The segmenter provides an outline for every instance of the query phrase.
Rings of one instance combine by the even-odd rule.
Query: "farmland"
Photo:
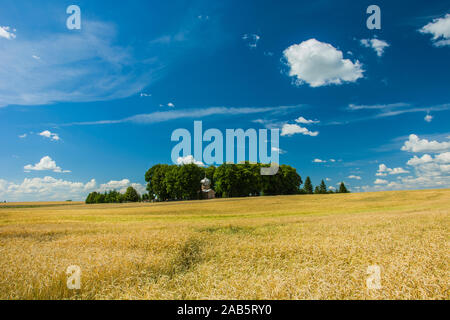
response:
[[[0,204],[0,299],[449,299],[449,247],[450,189],[319,195],[306,195],[218,199],[202,201],[151,203],[96,204],[88,205],[79,202],[13,203]],[[66,270],[71,264],[81,267],[81,290],[68,290]],[[372,265],[380,266],[381,289],[369,290],[366,285],[367,268]]]

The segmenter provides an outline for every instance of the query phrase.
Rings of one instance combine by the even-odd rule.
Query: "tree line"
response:
[[[273,195],[311,194],[314,193],[320,194],[335,193],[327,188],[324,181],[314,189],[310,178],[307,177],[303,188],[300,187],[303,183],[301,176],[297,173],[296,169],[288,165],[280,165],[277,174],[270,176],[264,176],[260,174],[260,168],[269,165],[246,163],[239,164],[223,164],[217,167],[211,166],[204,168],[194,164],[178,165],[157,164],[150,168],[145,175],[145,179],[147,183],[148,197],[151,199],[156,199],[160,201],[175,200],[192,200],[201,198],[201,185],[200,180],[206,177],[211,180],[211,188],[215,190],[216,196],[225,198],[232,197],[239,197]],[[338,192],[347,193],[348,191],[342,182]]]
[[[134,202],[138,202],[147,199],[148,195],[145,194],[141,197],[137,191],[131,186],[127,188],[125,193],[123,194],[115,190],[111,190],[108,192],[101,193],[97,192],[90,192],[85,201],[87,204],[102,203],[113,203]]]
[[[201,181],[205,176],[211,180],[211,188],[215,190],[216,196],[225,198],[237,197],[276,195],[311,194],[327,194],[336,192],[328,189],[324,181],[314,188],[310,178],[306,178],[304,184],[301,177],[294,168],[288,165],[281,165],[276,175],[260,175],[261,167],[269,167],[265,165],[246,162],[239,164],[224,164],[217,166],[201,167],[195,164],[176,165],[158,164],[153,166],[146,172],[145,177],[148,193],[141,195],[132,187],[128,187],[124,194],[114,190],[102,193],[98,192],[91,192],[84,201],[88,204],[99,203],[112,203],[135,202],[151,200],[165,201],[172,200],[190,200],[201,199]],[[349,193],[343,181],[336,193]]]

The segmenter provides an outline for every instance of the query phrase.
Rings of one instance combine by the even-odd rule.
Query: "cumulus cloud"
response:
[[[361,180],[361,177],[356,175],[349,175],[348,178],[350,179]]]
[[[312,161],[315,163],[325,163],[328,161],[320,159],[317,158]]]
[[[16,34],[12,33],[16,31],[15,29],[12,29],[8,26],[0,26],[0,38],[4,38],[10,40],[11,40],[16,38]]]
[[[320,122],[321,121],[315,120],[309,120],[304,118],[304,117],[301,116],[295,120],[295,122],[303,124],[316,124]]]
[[[389,174],[390,175],[394,175],[408,173],[410,172],[400,167],[394,168],[389,168],[384,164],[380,164],[378,170],[376,174],[376,176],[385,176]]]
[[[36,171],[52,171],[58,173],[69,173],[72,171],[66,170],[62,170],[61,167],[57,166],[55,161],[51,159],[52,158],[48,156],[44,156],[37,164],[33,165],[30,164],[25,166],[24,167],[25,172]]]
[[[60,139],[59,135],[55,133],[53,133],[48,130],[45,130],[40,133],[39,134],[39,135],[52,140],[55,141],[59,141]]]
[[[200,166],[204,166],[203,162],[195,160],[195,159],[192,155],[188,155],[184,157],[178,157],[177,162],[178,165],[193,164],[199,165]]]
[[[25,132],[24,134],[17,136],[22,139],[23,139],[27,137],[27,135]]]
[[[377,39],[378,38],[375,38],[371,39],[361,39],[360,42],[362,46],[369,48],[371,48],[376,52],[377,56],[381,57],[383,55],[385,48],[389,47],[390,46],[386,41]]]
[[[126,179],[118,181],[113,180],[98,186],[96,180],[92,179],[86,183],[53,178],[53,177],[47,176],[43,178],[25,178],[22,182],[18,183],[7,181],[0,178],[0,200],[15,201],[62,201],[70,199],[77,201],[84,200],[88,193],[95,191],[100,192],[106,192],[110,190],[115,190],[124,193],[127,187],[132,186],[141,194],[145,193],[146,189],[144,185],[137,183],[133,183]]]
[[[312,87],[318,87],[332,84],[339,85],[345,82],[354,82],[363,77],[363,71],[362,66],[359,61],[352,62],[351,60],[343,58],[343,53],[328,43],[321,42],[315,39],[308,40],[291,46],[285,49],[283,53],[289,67],[289,76],[296,78],[297,84],[307,83]]]
[[[378,183],[374,190],[412,189],[429,188],[435,188],[450,187],[450,151],[444,151],[449,149],[444,142],[421,140],[416,135],[411,135],[409,139],[402,150],[410,152],[419,153],[429,152],[437,154],[434,157],[427,153],[420,155],[415,155],[405,163],[412,169],[414,174],[404,176],[400,176],[394,181],[390,182],[386,180],[377,179]],[[379,175],[396,174],[398,170],[388,168],[383,164],[379,166]],[[400,173],[405,173],[402,168]]]
[[[300,126],[296,124],[284,124],[281,131],[281,136],[291,136],[299,133],[305,135],[312,136],[316,136],[320,133],[317,131],[311,131],[306,128]]]
[[[61,179],[56,179],[49,176],[42,178],[26,178],[20,183],[15,183],[0,179],[0,199],[11,201],[31,201],[62,200],[84,200],[85,196],[96,187],[96,181],[93,179],[86,183],[69,181]]]
[[[125,193],[126,189],[131,186],[132,187],[141,194],[144,194],[146,191],[146,187],[141,184],[137,183],[133,183],[128,179],[123,179],[121,180],[112,180],[106,183],[100,185],[100,187],[96,190],[99,192],[107,192],[113,190],[115,190],[122,193]]]
[[[425,121],[427,122],[431,122],[433,118],[433,116],[429,115],[428,113],[424,118]]]
[[[450,141],[446,142],[430,141],[426,139],[420,139],[416,134],[411,134],[408,141],[405,142],[401,149],[403,151],[407,151],[416,153],[420,152],[421,153],[427,153],[425,152],[436,153],[450,151]]]
[[[166,105],[169,107],[174,107],[176,106],[172,103],[170,102]]]
[[[379,185],[384,184],[388,184],[388,181],[386,180],[377,178],[374,182],[374,184]]]
[[[419,32],[426,34],[431,34],[432,36],[433,45],[438,47],[450,45],[450,14],[446,14],[445,17],[435,19],[420,29],[419,28]]]

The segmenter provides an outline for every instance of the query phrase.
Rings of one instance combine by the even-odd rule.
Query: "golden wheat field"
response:
[[[81,203],[21,203],[0,205],[0,299],[449,299],[449,233],[450,189],[437,190],[318,195],[283,196],[183,202],[88,205]],[[66,270],[71,264],[81,267],[81,290],[68,290]],[[380,266],[381,289],[369,290],[366,284],[367,268],[372,265]]]

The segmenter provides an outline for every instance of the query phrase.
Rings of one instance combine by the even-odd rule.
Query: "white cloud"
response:
[[[351,175],[347,177],[350,179],[352,179],[361,180],[361,177],[356,175]]]
[[[85,184],[80,182],[74,182],[61,179],[56,179],[49,176],[42,178],[26,178],[20,183],[9,182],[5,180],[0,179],[0,199],[10,201],[34,201],[59,200],[63,201],[68,199],[75,200],[84,200],[88,192],[93,191],[96,185],[95,178]]]
[[[55,133],[50,132],[49,130],[46,130],[39,133],[39,135],[52,140],[55,141],[59,141],[60,139],[59,135]]]
[[[272,149],[271,147],[272,152],[278,152],[278,154],[285,154],[286,152],[286,151],[281,149],[281,148],[272,147]]]
[[[244,114],[250,114],[272,112],[280,112],[296,108],[298,106],[275,106],[273,107],[244,107],[240,108],[236,107],[213,107],[198,109],[189,109],[179,110],[161,111],[145,114],[138,114],[130,117],[117,120],[104,120],[85,122],[79,122],[63,124],[59,126],[80,125],[96,125],[107,124],[130,123],[149,124],[181,119],[198,118],[210,116],[225,115],[232,116]]]
[[[336,160],[335,159],[331,159],[328,161],[332,162],[336,162]]]
[[[389,168],[384,164],[380,164],[378,170],[376,174],[376,176],[380,176],[393,175],[409,173],[410,172],[400,167],[394,168]]]
[[[336,188],[332,186],[329,186],[328,189],[334,191],[336,190]]]
[[[429,163],[433,161],[433,159],[430,155],[426,154],[425,154],[421,157],[419,157],[415,156],[409,160],[408,159],[407,165],[415,166],[418,165],[426,163]]]
[[[426,139],[420,139],[416,134],[411,134],[408,141],[405,142],[401,149],[403,151],[407,151],[417,153],[424,153],[428,152],[435,153],[450,151],[450,142],[445,142],[429,141]]]
[[[324,179],[327,181],[331,181],[333,179],[329,178]]]
[[[22,139],[23,139],[27,137],[27,135],[25,132],[24,134],[17,136]]]
[[[434,45],[438,47],[443,46],[450,45],[450,14],[446,14],[445,17],[435,19],[420,29],[419,28],[419,32],[433,35],[432,39]]]
[[[359,61],[352,62],[351,60],[343,58],[343,52],[334,48],[331,44],[321,42],[315,39],[310,39],[299,44],[293,45],[285,49],[283,53],[289,67],[289,76],[296,77],[297,84],[307,83],[312,87],[316,87],[333,84],[339,85],[345,82],[354,82],[363,77],[363,71],[362,66]]]
[[[425,121],[427,122],[431,122],[433,118],[433,116],[429,115],[428,113],[424,118]]]
[[[312,161],[315,163],[325,163],[328,161],[320,159],[317,158]]]
[[[244,34],[242,37],[242,39],[246,41],[248,46],[251,48],[256,48],[259,40],[260,40],[261,37],[259,35],[255,34]]]
[[[85,200],[87,194],[94,191],[101,192],[105,192],[111,190],[116,190],[124,194],[127,187],[131,186],[137,190],[140,194],[146,193],[146,187],[138,183],[133,183],[126,179],[118,181],[113,180],[98,186],[96,180],[92,179],[86,183],[69,181],[48,176],[42,178],[26,178],[20,183],[15,183],[0,179],[0,200],[15,201],[62,201],[70,199],[76,201]]]
[[[195,164],[200,166],[204,166],[204,164],[200,161],[195,160],[193,156],[192,155],[188,155],[184,157],[180,157],[177,159],[177,163],[178,165],[191,164]]]
[[[170,102],[166,105],[169,107],[174,107],[176,106],[172,103]]]
[[[315,120],[309,120],[304,118],[304,117],[301,116],[295,120],[295,122],[303,124],[316,124],[320,122],[321,121]]]
[[[37,164],[33,165],[30,164],[25,166],[24,167],[25,172],[36,171],[51,171],[59,173],[68,173],[72,171],[67,170],[63,170],[58,166],[57,166],[55,161],[53,160],[48,156],[44,156]]]
[[[0,107],[11,105],[37,105],[50,104],[56,102],[72,102],[103,101],[127,97],[139,92],[145,87],[149,85],[154,76],[161,68],[157,59],[151,57],[143,62],[135,60],[131,47],[121,47],[116,45],[116,33],[114,25],[105,23],[84,20],[82,29],[78,32],[66,32],[46,34],[41,34],[37,37],[17,39],[13,41],[0,41],[0,59],[2,66],[0,70]],[[29,57],[36,53],[44,58],[37,62]],[[5,37],[5,30],[2,26],[0,33]]]
[[[10,40],[15,39],[16,37],[16,35],[12,32],[15,32],[15,29],[11,30],[12,29],[8,26],[0,26],[0,38],[4,38]]]
[[[412,142],[401,150],[421,153],[428,149],[431,152],[438,153],[434,157],[426,153],[420,157],[416,155],[409,159],[407,163],[414,171],[414,175],[403,176],[399,176],[396,181],[388,182],[385,180],[377,179],[378,183],[374,190],[412,189],[429,188],[439,188],[450,187],[450,151],[444,152],[445,146],[442,142],[423,140],[418,139],[416,135],[412,140],[410,135],[410,138],[407,142]],[[385,175],[390,171],[384,164],[379,166],[379,173]],[[389,174],[395,174],[395,169],[389,169],[393,172]],[[438,150],[442,151],[440,154]],[[387,183],[380,183],[384,181]]]
[[[300,126],[296,124],[284,124],[282,128],[281,135],[282,136],[292,136],[292,135],[300,133],[304,135],[315,136],[316,136],[320,133],[317,131],[311,131],[306,128]]]
[[[122,193],[125,193],[127,188],[130,186],[132,187],[141,194],[146,193],[146,187],[138,183],[131,183],[129,179],[122,179],[122,180],[115,181],[117,180],[112,180],[106,183],[100,185],[100,187],[96,190],[99,192],[107,192],[113,190],[115,190]]]
[[[381,57],[383,55],[385,48],[389,47],[390,46],[386,41],[377,39],[378,38],[374,38],[372,39],[361,39],[360,41],[361,45],[365,47],[374,49],[375,53],[376,51],[377,56]]]
[[[398,108],[409,107],[410,105],[411,104],[401,102],[401,103],[382,104],[374,105],[361,105],[349,104],[348,109],[350,110],[354,110],[373,109],[394,109]]]
[[[380,185],[381,184],[386,184],[389,182],[386,180],[380,179],[376,179],[374,182],[374,184]]]
[[[142,92],[140,93],[140,97],[151,97],[152,95],[153,94],[149,94]]]
[[[39,56],[33,55],[32,54],[32,58],[36,60],[40,60],[41,58]]]

